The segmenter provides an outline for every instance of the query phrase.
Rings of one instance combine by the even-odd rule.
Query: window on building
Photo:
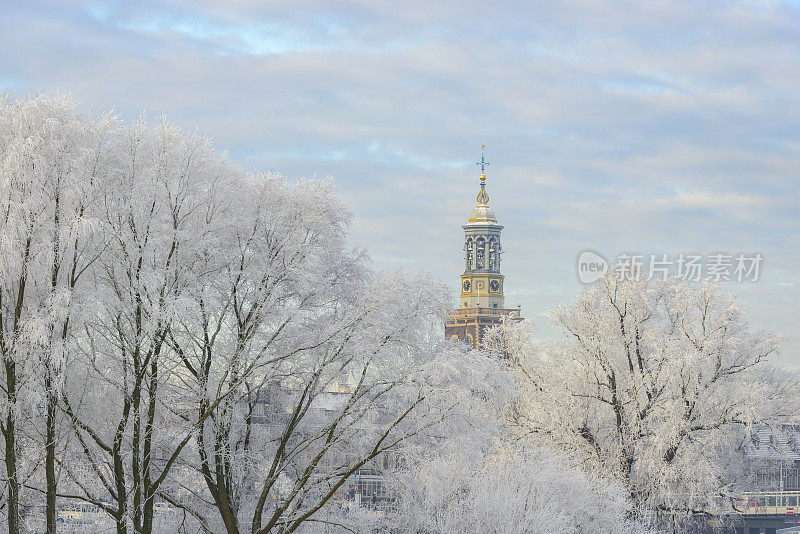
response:
[[[485,268],[485,259],[486,249],[485,242],[484,238],[478,238],[476,241],[476,269],[480,270]]]
[[[493,272],[498,270],[497,255],[497,242],[496,238],[492,237],[489,241],[488,264],[488,269]]]
[[[800,474],[797,468],[793,467],[784,470],[784,490],[798,490],[798,483],[800,483]]]

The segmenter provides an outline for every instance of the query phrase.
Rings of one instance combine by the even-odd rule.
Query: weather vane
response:
[[[480,185],[481,189],[476,199],[480,205],[484,205],[488,204],[489,199],[488,195],[485,190],[485,182],[486,178],[485,171],[485,166],[491,164],[485,161],[484,153],[485,145],[482,144],[481,157],[481,161],[476,163],[476,165],[480,165],[481,169],[480,181]]]
[[[476,163],[476,165],[480,165],[481,169],[481,172],[482,176],[485,175],[485,166],[490,164],[491,163],[485,161],[484,154],[485,144],[482,144],[481,155],[481,161]]]

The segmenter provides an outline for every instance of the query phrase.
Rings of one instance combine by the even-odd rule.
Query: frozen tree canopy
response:
[[[554,313],[564,339],[539,347],[530,342],[528,324],[506,325],[490,333],[484,353],[443,341],[442,321],[449,302],[444,286],[423,273],[372,273],[365,252],[346,245],[350,213],[334,193],[331,179],[290,181],[275,173],[253,174],[236,167],[203,136],[145,116],[126,124],[112,114],[89,118],[62,94],[0,101],[0,427],[3,455],[2,520],[9,532],[56,532],[65,517],[86,531],[219,533],[362,532],[645,532],[662,517],[728,510],[743,484],[745,450],[752,426],[785,422],[796,410],[789,400],[794,383],[767,365],[779,341],[768,332],[751,329],[736,302],[717,287],[605,279]],[[354,479],[374,477],[373,493],[354,494]]]
[[[430,432],[480,390],[460,385],[481,382],[488,360],[452,372],[458,351],[446,350],[437,329],[447,302],[443,286],[420,274],[370,272],[363,252],[346,247],[349,212],[334,196],[330,180],[290,182],[275,174],[252,175],[233,166],[198,133],[185,133],[164,120],[122,123],[113,116],[85,117],[65,97],[58,95],[3,102],[0,108],[0,193],[2,197],[0,340],[3,362],[3,431],[7,487],[4,508],[10,532],[56,528],[57,512],[66,502],[90,507],[106,515],[118,532],[184,531],[226,532],[293,532],[313,518],[359,469],[372,464],[405,441]],[[31,524],[40,514],[46,525]]]
[[[609,276],[554,313],[554,319],[564,332],[563,339],[537,348],[525,343],[525,325],[509,327],[503,341],[515,364],[523,390],[511,415],[511,424],[524,440],[556,447],[578,460],[585,473],[621,483],[639,514],[663,514],[671,520],[697,512],[716,513],[730,511],[734,499],[746,481],[745,449],[754,425],[769,425],[789,421],[796,411],[793,374],[769,366],[769,358],[777,349],[778,338],[766,331],[750,328],[735,300],[713,284],[694,286],[685,283],[636,281]]]

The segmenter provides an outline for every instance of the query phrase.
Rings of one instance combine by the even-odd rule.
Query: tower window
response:
[[[476,241],[476,269],[480,270],[485,268],[485,255],[486,251],[485,242],[484,238],[478,238]]]
[[[498,246],[497,239],[493,237],[489,240],[488,263],[488,270],[495,272],[499,270],[498,259]]]
[[[466,271],[472,271],[473,269],[474,245],[473,239],[469,238],[466,243],[465,250],[466,248]]]

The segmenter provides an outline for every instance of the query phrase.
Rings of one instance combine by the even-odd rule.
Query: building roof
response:
[[[746,448],[746,454],[752,458],[768,460],[790,460],[795,461],[800,460],[800,425],[785,424],[778,427],[771,427],[766,425],[753,427],[751,431],[751,439]]]
[[[469,223],[485,223],[487,222],[494,223],[498,222],[492,209],[487,206],[489,205],[482,204],[478,204],[472,211],[469,217]]]

